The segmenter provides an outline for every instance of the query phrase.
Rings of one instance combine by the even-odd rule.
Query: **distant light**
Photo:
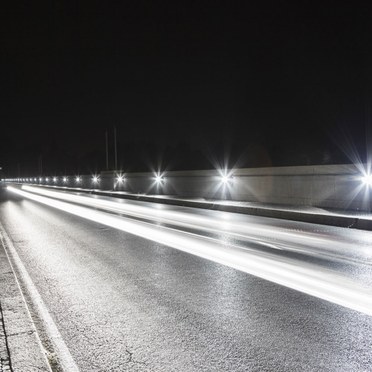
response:
[[[63,177],[63,182],[66,183],[67,181],[67,177]]]
[[[57,178],[55,177],[53,177],[53,182],[56,183],[57,182]]]
[[[220,182],[224,185],[228,185],[233,183],[234,179],[232,175],[231,176],[231,171],[229,174],[226,170],[224,171],[220,171]]]
[[[34,178],[35,183],[37,180],[37,178]]]
[[[47,182],[49,182],[49,178],[48,177],[44,180]]]
[[[160,185],[165,182],[165,180],[163,176],[159,174],[156,174],[155,176],[155,180],[156,184]]]
[[[94,183],[98,183],[99,181],[99,177],[95,175],[95,176],[92,177],[93,184]]]
[[[223,184],[227,184],[233,181],[233,178],[230,176],[223,176],[221,177],[221,181]]]
[[[76,182],[78,183],[82,180],[81,179],[78,175],[76,178]]]
[[[372,176],[371,174],[367,174],[365,175],[361,178],[361,179],[364,185],[369,186],[371,187],[372,185]]]
[[[39,181],[42,182],[42,178],[40,176]]]
[[[125,177],[122,175],[118,175],[116,179],[118,183],[123,183],[125,181]]]

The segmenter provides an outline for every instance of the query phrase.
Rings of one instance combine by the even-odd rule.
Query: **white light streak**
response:
[[[337,240],[336,242],[328,237],[318,233],[308,233],[289,231],[285,229],[273,229],[260,223],[241,221],[225,222],[231,220],[231,213],[218,212],[218,218],[209,216],[207,217],[191,212],[187,213],[183,210],[177,211],[171,209],[165,208],[161,204],[131,203],[127,203],[122,199],[118,199],[93,198],[87,196],[48,190],[37,187],[25,186],[21,189],[46,196],[84,205],[90,207],[94,207],[151,221],[155,220],[160,223],[189,229],[196,228],[201,228],[210,232],[218,234],[222,232],[229,235],[234,239],[247,239],[258,242],[267,241],[272,242],[278,245],[282,244],[285,249],[297,252],[312,253],[312,255],[321,258],[325,256],[335,259],[339,259],[345,257],[349,260],[359,256],[356,260],[364,263],[368,262],[372,263],[372,251],[370,248],[370,240],[368,240],[368,246],[364,248],[360,241],[357,249],[353,243],[353,256],[349,255],[351,250],[350,243],[342,240]]]
[[[372,290],[351,279],[342,274],[303,262],[295,261],[284,256],[279,258],[262,252],[247,249],[238,245],[222,243],[216,239],[211,238],[162,226],[156,226],[150,223],[137,221],[103,212],[53,199],[23,191],[24,190],[72,201],[83,200],[91,206],[97,206],[96,202],[100,203],[108,201],[83,197],[76,199],[77,195],[66,194],[24,186],[22,190],[8,186],[8,190],[24,197],[101,224],[115,228],[168,246],[233,268],[302,292],[367,314],[372,316]],[[120,204],[112,201],[105,205],[109,210],[118,209]],[[160,209],[158,213],[164,213]],[[114,208],[113,204],[117,204]]]

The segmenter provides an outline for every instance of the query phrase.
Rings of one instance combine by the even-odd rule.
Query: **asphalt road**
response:
[[[7,192],[2,192],[0,206],[0,220],[56,328],[79,370],[88,371],[372,371],[372,316],[335,303],[344,298],[342,287],[368,298],[372,282],[372,233],[368,232],[203,210],[121,201],[123,208],[108,204],[96,205],[91,220],[71,213],[81,200],[77,200],[65,211]],[[317,284],[318,296],[306,294],[320,281],[324,281],[324,290]],[[110,199],[84,197],[92,202],[102,201],[110,203]],[[259,278],[261,270],[271,277],[271,281]],[[293,288],[303,276],[303,283],[297,291]],[[333,300],[334,292],[338,282],[340,291]],[[46,338],[51,336],[41,329],[41,336]],[[98,216],[105,216],[99,223],[94,220]],[[236,253],[238,262],[230,260]],[[118,219],[121,223],[112,227]],[[329,296],[333,302],[324,300]],[[256,270],[256,275],[248,274]]]

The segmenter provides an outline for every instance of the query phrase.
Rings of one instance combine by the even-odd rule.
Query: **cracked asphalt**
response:
[[[7,371],[11,371],[11,364],[8,346],[7,339],[7,337],[4,324],[3,312],[2,307],[0,301],[0,371],[3,372]]]
[[[304,371],[372,371],[372,317],[276,284],[236,270],[137,236],[89,221],[16,196],[2,195],[0,206],[0,219],[79,369],[83,371]],[[275,223],[263,218],[239,216],[239,220],[273,223],[272,229],[299,230],[305,225],[283,221]],[[370,232],[354,231],[348,241],[351,249],[358,246],[360,237],[372,236]],[[337,240],[344,229],[323,226],[322,231]],[[356,268],[363,279],[370,280],[370,268],[362,265]],[[201,215],[206,217],[214,211],[204,211]],[[306,225],[308,230],[320,227]]]

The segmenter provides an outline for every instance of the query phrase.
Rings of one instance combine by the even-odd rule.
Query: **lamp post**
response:
[[[114,126],[114,156],[115,166],[115,170],[117,170],[117,137],[116,126]]]

